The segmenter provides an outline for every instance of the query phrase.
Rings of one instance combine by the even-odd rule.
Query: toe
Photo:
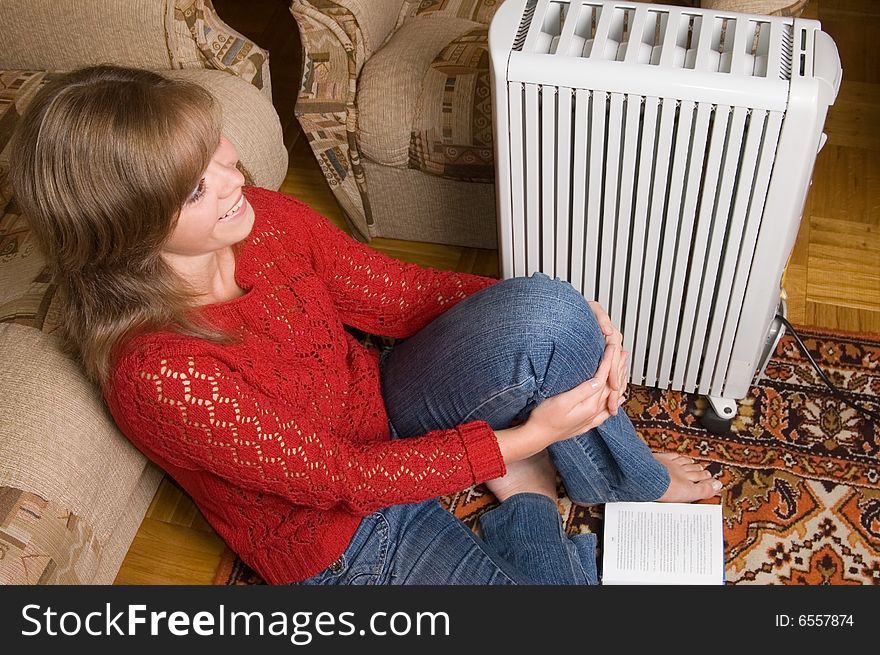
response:
[[[687,479],[693,482],[699,482],[708,479],[712,477],[710,472],[703,470],[697,470],[693,471],[687,471],[685,475]]]
[[[720,481],[713,479],[708,479],[700,482],[696,485],[700,490],[701,495],[701,499],[709,498],[719,494],[722,488],[722,484]]]

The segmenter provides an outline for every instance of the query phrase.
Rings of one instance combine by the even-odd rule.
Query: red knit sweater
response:
[[[284,195],[257,188],[244,189],[256,213],[256,222],[238,257],[236,279],[247,292],[237,299],[201,308],[210,320],[237,337],[233,345],[218,344],[166,331],[140,335],[129,342],[116,363],[104,395],[119,427],[143,453],[170,474],[191,496],[209,522],[232,549],[270,584],[304,580],[334,562],[344,551],[364,515],[389,505],[423,501],[502,475],[505,469],[493,430],[480,420],[410,439],[391,440],[380,387],[377,353],[365,348],[343,329],[343,323],[371,333],[400,338],[410,336],[452,305],[495,280],[465,274],[437,271],[399,262],[354,241],[302,203]]]

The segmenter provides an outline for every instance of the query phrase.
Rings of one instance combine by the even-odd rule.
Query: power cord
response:
[[[797,332],[788,320],[783,316],[777,313],[776,318],[784,324],[793,337],[799,347],[810,363],[815,369],[822,380],[829,388],[834,396],[857,411],[864,416],[876,422],[880,423],[880,414],[850,400],[838,387],[833,384],[817,363]]]

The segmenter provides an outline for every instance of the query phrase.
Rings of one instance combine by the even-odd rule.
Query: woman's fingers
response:
[[[581,432],[585,432],[598,426],[604,423],[611,415],[606,408],[600,411],[594,415],[587,425],[586,424]]]
[[[607,313],[597,301],[588,301],[588,303],[596,317],[599,326],[604,335],[608,336],[612,335],[615,330],[612,322]]]
[[[621,351],[620,362],[615,376],[618,383],[614,396],[610,398],[608,405],[612,415],[616,415],[619,408],[625,400],[624,395],[627,389],[628,367],[627,362],[629,357],[629,353],[625,351]]]
[[[623,351],[621,346],[617,345],[615,348],[615,358],[612,367],[612,372],[610,376],[613,381],[613,387],[616,391],[620,391],[620,384],[619,375],[622,359]]]
[[[608,381],[610,386],[614,391],[609,399],[608,404],[612,414],[616,414],[620,404],[620,400],[625,384],[620,378],[619,372],[622,362],[622,348],[623,338],[622,334],[613,324],[609,316],[602,306],[597,301],[589,301],[589,304],[597,319],[598,324],[605,337],[606,344],[603,362],[610,360],[611,364],[610,368],[611,372]]]
[[[558,399],[565,404],[563,411],[567,414],[572,423],[581,423],[608,403],[608,396],[612,392],[607,383],[607,379],[611,363],[603,361],[595,376],[587,380],[570,390],[553,397]]]
[[[621,345],[623,341],[622,333],[615,327],[610,317],[597,301],[589,301],[589,304],[595,315],[601,331],[606,338],[606,344],[611,343]]]
[[[621,332],[617,328],[613,328],[612,332],[610,334],[606,334],[606,344],[613,343],[620,346],[623,342],[623,336]]]
[[[613,376],[614,366],[614,355],[613,351],[606,347],[603,357],[595,374],[588,382],[597,387],[602,386],[606,384],[610,376]]]

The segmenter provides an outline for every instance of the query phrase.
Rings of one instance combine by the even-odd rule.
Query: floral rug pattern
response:
[[[708,463],[708,467],[724,484],[722,495],[727,584],[880,585],[880,426],[832,396],[790,336],[782,338],[763,375],[740,404],[729,433],[716,436],[703,428],[698,418],[708,405],[702,396],[644,387],[630,387],[626,410],[644,441],[654,450],[679,452]],[[803,340],[830,379],[858,402],[880,413],[880,337],[800,329]],[[495,506],[495,499],[481,484],[443,499],[444,505],[474,528],[480,515]],[[568,533],[593,532],[602,537],[602,506],[582,507],[571,504],[560,485],[560,507]],[[259,584],[263,581],[229,551],[216,571],[215,584]]]

